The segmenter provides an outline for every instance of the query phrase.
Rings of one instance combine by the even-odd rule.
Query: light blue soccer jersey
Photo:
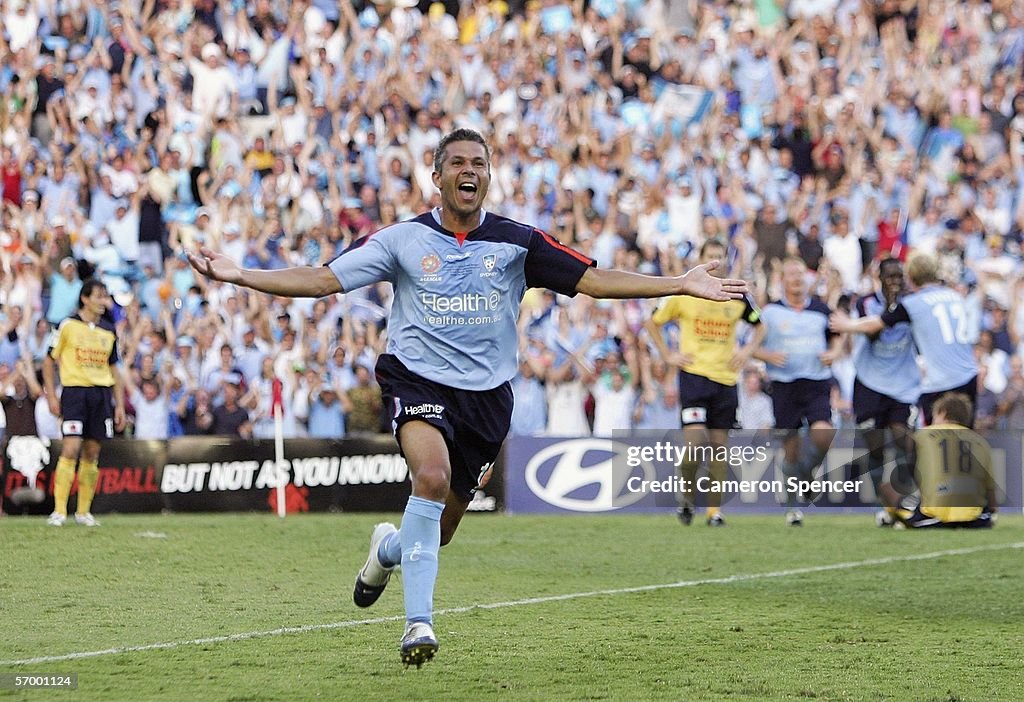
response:
[[[766,334],[762,344],[764,350],[788,354],[784,366],[767,365],[767,374],[770,379],[777,382],[792,382],[799,379],[824,380],[831,378],[831,370],[820,362],[819,356],[828,349],[828,341],[834,336],[828,329],[828,318],[832,311],[819,299],[811,299],[806,307],[799,310],[790,306],[783,300],[770,302],[761,311],[761,322],[766,325]]]
[[[917,349],[923,360],[924,371],[921,386],[922,393],[942,392],[963,386],[976,376],[978,371],[970,341],[973,332],[963,297],[952,289],[939,285],[929,285],[907,296],[880,317],[886,326],[893,326],[901,322],[909,322]]]
[[[913,337],[910,322],[898,322],[893,326],[884,328],[877,337],[871,338],[863,334],[856,335],[854,357],[856,376],[860,383],[871,390],[906,404],[916,403],[920,394],[920,374],[916,361]],[[884,298],[878,293],[858,300],[857,309],[860,317],[882,315],[886,308]]]
[[[396,291],[389,321],[387,352],[396,356],[410,371],[432,381],[456,388],[476,391],[493,389],[516,376],[518,338],[516,326],[520,304],[527,287],[544,287],[572,296],[579,280],[594,261],[566,247],[537,229],[491,213],[482,212],[480,226],[468,233],[451,233],[440,225],[440,210],[436,210],[385,228],[358,241],[328,264],[346,292],[378,281],[390,281]]]

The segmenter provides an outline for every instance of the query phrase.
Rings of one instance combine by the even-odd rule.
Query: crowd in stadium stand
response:
[[[452,127],[470,127],[484,134],[494,150],[488,209],[537,226],[607,265],[661,275],[683,272],[708,236],[728,240],[730,272],[751,281],[759,302],[777,294],[781,259],[797,255],[810,266],[813,290],[834,309],[869,291],[878,260],[921,248],[939,255],[946,279],[968,296],[978,334],[980,426],[1024,429],[1022,233],[1024,229],[1024,5],[1014,0],[740,0],[581,0],[422,2],[411,0],[144,0],[0,0],[0,184],[2,188],[0,381],[14,386],[45,354],[49,330],[75,309],[82,278],[98,275],[113,292],[137,435],[152,438],[210,432],[271,437],[270,383],[284,380],[286,435],[341,436],[347,432],[388,430],[371,369],[384,344],[390,289],[386,284],[320,301],[275,299],[195,277],[181,251],[205,244],[247,267],[326,264],[357,237],[440,204],[430,178],[434,145]],[[641,331],[655,301],[599,302],[531,290],[524,301],[514,433],[582,435],[614,428],[679,426],[674,376]],[[773,420],[756,363],[741,375],[741,423],[763,429]],[[849,359],[835,364],[834,420],[848,424],[852,366]],[[58,437],[60,429],[43,402],[36,416],[40,433]]]

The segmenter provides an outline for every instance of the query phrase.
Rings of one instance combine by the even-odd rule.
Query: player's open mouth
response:
[[[460,199],[466,202],[471,202],[475,199],[478,189],[476,184],[467,182],[458,185],[458,190],[460,195]]]

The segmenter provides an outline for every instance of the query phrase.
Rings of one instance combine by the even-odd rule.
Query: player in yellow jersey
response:
[[[113,437],[114,428],[122,429],[125,423],[124,393],[121,381],[115,329],[107,314],[112,301],[109,292],[99,280],[91,279],[84,282],[79,295],[79,311],[62,322],[43,362],[43,373],[45,389],[51,412],[61,417],[62,450],[56,466],[54,491],[55,507],[48,520],[50,526],[62,526],[66,522],[68,502],[77,463],[79,470],[79,488],[75,522],[85,526],[98,526],[90,511],[98,477],[98,463],[101,441]],[[56,369],[58,365],[62,390],[59,399],[56,393]]]
[[[729,430],[735,426],[738,403],[737,384],[739,373],[763,339],[764,331],[759,312],[750,298],[719,303],[687,296],[676,296],[665,299],[645,326],[656,348],[666,362],[678,368],[679,401],[684,441],[691,447],[706,447],[712,459],[707,463],[713,485],[725,479],[727,466],[720,448],[727,446]],[[695,507],[693,488],[701,462],[702,452],[686,451],[687,458],[679,465],[680,475],[690,489],[679,495],[678,517],[686,526],[692,522]],[[727,247],[720,239],[708,239],[700,250],[701,263],[726,259]],[[713,492],[708,495],[707,525],[725,526],[721,511],[721,493]],[[671,353],[660,329],[672,320],[679,324],[679,349]],[[741,319],[754,326],[754,332],[748,344],[737,349],[736,332]],[[715,271],[714,275],[726,275],[724,266]]]
[[[915,455],[915,475],[920,502],[913,509],[906,506],[907,499],[888,483],[883,484],[880,489],[883,499],[891,506],[890,511],[897,522],[911,528],[957,527],[962,528],[988,528],[993,525],[996,508],[995,484],[992,476],[991,451],[987,441],[968,427],[972,417],[972,406],[969,398],[962,394],[950,393],[938,398],[933,407],[933,424],[920,430],[914,435]]]

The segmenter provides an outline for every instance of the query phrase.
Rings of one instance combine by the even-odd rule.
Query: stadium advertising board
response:
[[[285,461],[280,472],[275,462],[273,441],[235,441],[225,437],[184,437],[165,441],[112,440],[103,444],[100,460],[100,475],[92,512],[227,511],[276,511],[277,483],[284,478],[287,511],[403,511],[410,491],[407,467],[391,437],[363,437],[338,440],[298,439],[285,441]],[[27,436],[10,445],[2,484],[5,512],[47,514],[53,509],[52,476],[62,443]],[[471,505],[473,511],[495,511],[502,508],[503,483],[498,469]],[[31,495],[32,484],[41,492]]]
[[[159,512],[164,506],[160,491],[160,476],[166,453],[166,441],[131,441],[111,440],[103,443],[93,512]],[[3,477],[3,510],[13,513],[48,514],[53,510],[53,472],[61,451],[62,441],[23,436],[11,437],[6,447]],[[29,492],[33,485],[39,492],[35,498]],[[72,495],[77,494],[77,478],[72,488]]]
[[[506,509],[511,512],[530,513],[574,512],[580,513],[673,511],[677,506],[676,495],[680,488],[676,466],[687,447],[677,432],[623,434],[612,438],[572,438],[510,437],[505,446]],[[730,513],[775,511],[784,503],[786,490],[795,487],[781,471],[781,443],[769,435],[736,432],[721,457],[729,464],[723,505]],[[867,509],[876,506],[874,488],[867,475],[859,475],[848,466],[863,459],[865,453],[852,431],[839,432],[821,470],[813,478],[821,483],[808,491],[821,493],[813,508]],[[1024,441],[1022,432],[991,432],[986,436],[992,448],[993,472],[1002,511],[1020,512],[1024,507],[1021,460]],[[697,505],[703,505],[711,488],[706,470],[700,471],[694,489]]]

